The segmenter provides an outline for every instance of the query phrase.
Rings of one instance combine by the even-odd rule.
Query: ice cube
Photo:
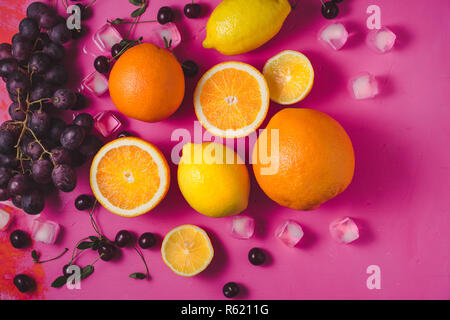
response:
[[[170,22],[163,25],[158,25],[157,29],[155,28],[151,36],[150,42],[162,48],[166,48],[166,41],[172,50],[173,49],[178,46],[181,42],[181,36],[179,31],[175,23]]]
[[[379,29],[374,29],[369,32],[366,38],[366,43],[370,48],[376,52],[381,54],[390,51],[393,47],[395,43],[396,39],[396,35],[392,31],[386,27],[383,27]]]
[[[337,241],[341,243],[349,243],[359,238],[359,231],[357,226],[353,220],[349,217],[345,217],[345,218],[337,220],[331,223],[329,227],[330,232],[332,237]]]
[[[359,100],[364,99],[372,98],[379,93],[378,84],[374,76],[367,72],[363,72],[352,78],[349,83],[349,88],[351,93],[354,98]]]
[[[35,241],[51,244],[55,243],[60,230],[60,227],[58,223],[52,221],[46,220],[35,219],[33,222],[32,227],[31,238]]]
[[[108,90],[108,79],[102,74],[96,71],[94,71],[83,79],[81,83],[81,91],[87,91],[97,96],[101,96],[102,95]]]
[[[347,41],[348,37],[348,33],[345,27],[342,23],[333,23],[328,25],[321,29],[319,33],[319,39],[324,42],[328,44],[332,49],[337,50],[341,49]]]
[[[94,116],[96,130],[105,137],[108,137],[120,128],[122,124],[120,120],[116,117],[112,111],[103,111]]]
[[[93,38],[94,43],[96,44],[101,51],[106,53],[110,55],[111,53],[111,49],[113,45],[120,42],[122,38],[120,34],[115,27],[108,23],[104,25],[94,33]]]
[[[0,210],[0,231],[4,231],[7,230],[7,229],[11,223],[13,218],[13,215],[10,213],[1,209]]]
[[[292,247],[296,246],[299,241],[300,241],[304,234],[304,233],[300,225],[295,221],[291,220],[287,220],[278,227],[275,232],[275,236],[279,238],[284,244],[290,247]]]
[[[233,216],[231,222],[231,235],[236,238],[239,239],[248,239],[252,237],[254,233],[255,227],[255,222],[253,218],[248,216],[240,215],[236,215],[238,216]]]

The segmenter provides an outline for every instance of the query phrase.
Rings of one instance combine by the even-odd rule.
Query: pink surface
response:
[[[116,216],[103,209],[97,210],[98,223],[111,239],[119,229],[128,229],[138,234],[149,231],[159,235],[158,248],[143,251],[150,267],[151,281],[141,281],[128,278],[129,272],[144,271],[139,257],[131,250],[124,250],[118,262],[97,262],[94,275],[82,282],[82,290],[48,289],[44,295],[49,299],[222,299],[221,287],[228,281],[238,282],[245,287],[242,299],[315,299],[319,298],[346,299],[450,299],[450,217],[450,135],[449,118],[450,40],[447,32],[450,28],[450,1],[444,0],[430,2],[425,0],[377,1],[342,1],[340,18],[351,34],[348,43],[338,52],[323,47],[317,40],[317,32],[327,21],[320,16],[320,0],[301,0],[277,36],[261,48],[244,55],[229,57],[201,48],[207,17],[219,0],[199,1],[209,12],[201,19],[191,20],[182,16],[182,7],[189,1],[172,0],[162,1],[152,0],[143,20],[153,19],[162,3],[172,6],[177,12],[176,23],[181,30],[183,41],[174,53],[182,60],[191,59],[200,63],[200,73],[193,79],[188,79],[184,103],[170,119],[154,124],[148,124],[122,117],[127,129],[156,144],[169,160],[172,148],[179,142],[170,140],[171,132],[178,127],[192,131],[195,118],[192,101],[192,93],[199,78],[208,68],[222,61],[236,60],[249,63],[261,70],[266,60],[282,50],[289,49],[301,51],[309,57],[315,70],[316,80],[310,95],[294,107],[310,107],[328,113],[342,124],[352,139],[356,154],[356,170],[353,182],[344,193],[312,212],[299,212],[279,206],[266,197],[256,183],[251,168],[252,184],[249,206],[245,213],[256,218],[256,236],[250,240],[237,240],[228,235],[226,219],[212,219],[196,213],[184,200],[177,186],[176,165],[171,164],[172,183],[166,199],[152,212],[140,217],[128,219]],[[212,238],[215,254],[212,264],[201,274],[192,278],[182,278],[171,272],[163,263],[159,250],[161,239],[172,228],[185,223],[195,224],[204,228]],[[75,211],[73,201],[79,193],[90,193],[87,165],[79,169],[79,183],[75,191],[50,199],[42,215],[63,225],[62,235],[56,245],[35,244],[36,248],[48,257],[58,254],[65,247],[71,248],[79,238],[94,234],[87,214]],[[381,6],[382,22],[399,35],[393,52],[384,55],[376,55],[364,44],[366,9],[371,3]],[[373,100],[353,101],[346,88],[348,79],[361,71],[369,71],[379,79],[380,95]],[[124,18],[135,8],[125,0],[98,0],[94,6],[94,17],[87,22],[91,31],[100,27],[107,19]],[[349,245],[337,244],[328,233],[329,222],[345,216],[351,216],[360,227],[360,239]],[[64,62],[72,68],[71,83],[74,88],[92,68],[92,60],[81,53],[83,41],[70,43],[70,55]],[[25,5],[12,1],[0,0],[1,30],[6,32],[1,42],[8,41],[17,28],[20,17],[16,12],[25,12]],[[294,219],[302,225],[305,235],[298,247],[289,249],[273,236],[275,228],[286,219]],[[269,263],[259,267],[252,266],[247,259],[248,250],[253,247],[263,247],[270,255]],[[366,286],[366,267],[377,264],[381,270],[381,290],[369,290]],[[62,259],[44,265],[46,287],[60,274],[62,267],[69,258],[68,254]],[[95,114],[101,110],[115,108],[107,95],[101,98],[93,98],[88,113]],[[7,117],[8,99],[2,84],[0,101],[3,119]],[[134,32],[135,37],[149,38],[150,26],[142,23]],[[96,256],[91,251],[80,258],[80,264],[91,262]],[[271,102],[269,114],[262,127],[281,107]]]

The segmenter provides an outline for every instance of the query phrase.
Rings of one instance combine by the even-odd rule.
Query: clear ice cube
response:
[[[370,48],[376,52],[381,54],[390,51],[393,47],[395,43],[396,39],[396,35],[392,31],[386,27],[383,27],[379,29],[374,29],[369,32],[366,38],[366,43]]]
[[[158,28],[155,28],[150,38],[150,42],[162,48],[166,48],[164,37],[169,45],[170,43],[170,48],[174,49],[176,47],[181,43],[181,35],[175,23],[170,22],[163,25],[158,24]]]
[[[236,238],[239,239],[248,239],[252,237],[254,233],[255,227],[255,223],[254,218],[248,216],[240,215],[236,215],[238,216],[233,216],[231,220],[231,235]]]
[[[33,221],[32,228],[31,236],[34,241],[42,242],[49,244],[54,244],[58,236],[60,229],[60,227],[58,223],[49,220],[43,221],[45,220],[36,219]]]
[[[331,223],[329,227],[330,232],[332,237],[337,241],[341,243],[345,243],[347,244],[359,238],[359,231],[357,226],[353,220],[349,217],[345,217],[345,218],[337,220]]]
[[[83,79],[81,83],[81,91],[87,91],[96,96],[100,96],[104,94],[108,90],[109,86],[108,83],[108,79],[102,74],[96,71],[94,71]]]
[[[378,85],[377,81],[373,75],[367,72],[363,72],[352,78],[349,82],[349,89],[353,97],[358,100],[362,99],[366,99],[375,97],[379,92]]]
[[[319,39],[329,45],[332,49],[337,50],[341,49],[347,41],[348,37],[348,33],[345,27],[342,23],[333,23],[328,25],[321,29],[319,33]]]
[[[105,137],[108,137],[119,129],[122,125],[120,120],[116,117],[112,111],[103,111],[94,116],[96,130]]]
[[[98,47],[101,51],[111,54],[110,53],[113,45],[120,42],[122,38],[120,34],[115,27],[108,23],[104,25],[94,33],[93,38],[92,38],[94,42]]]
[[[4,231],[7,230],[12,221],[13,216],[12,215],[12,214],[8,212],[1,209],[0,210],[0,231]]]
[[[295,221],[291,220],[287,220],[278,227],[275,232],[275,236],[281,240],[284,244],[290,247],[295,247],[297,244],[301,239],[303,237],[304,233],[300,225]]]

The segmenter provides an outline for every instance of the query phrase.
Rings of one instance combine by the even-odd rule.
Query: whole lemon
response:
[[[345,190],[352,180],[355,166],[354,152],[350,138],[338,122],[323,112],[310,109],[285,108],[273,116],[263,133],[259,136],[253,151],[253,167],[256,179],[260,187],[269,197],[280,205],[299,210],[309,210],[317,207],[324,202],[334,197]]]
[[[291,11],[291,7],[288,0],[223,0],[213,11],[207,23],[206,29],[207,33],[206,38],[203,43],[203,48],[214,48],[223,54],[228,55],[233,55],[245,53],[255,49],[267,42],[279,32],[285,19]]]
[[[247,208],[250,189],[250,183],[248,171],[242,159],[231,149],[221,144],[211,142],[198,144],[188,143],[183,146],[181,159],[178,168],[178,181],[179,187],[184,197],[191,207],[202,214],[211,217],[223,217],[238,214]]]

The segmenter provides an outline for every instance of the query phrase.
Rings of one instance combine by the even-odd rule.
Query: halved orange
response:
[[[166,265],[176,274],[187,277],[193,276],[203,271],[210,263],[214,255],[214,251],[209,238],[204,230],[194,225],[182,225],[170,231],[164,238],[161,249],[162,257]]]
[[[267,83],[263,76],[257,69],[250,65],[240,62],[224,62],[213,67],[204,74],[198,83],[194,93],[194,104],[197,117],[206,130],[217,136],[228,138],[234,138],[246,136],[257,129],[261,124],[265,118],[268,110],[269,102],[269,92]]]
[[[126,217],[132,217],[144,214],[156,206],[164,197],[168,190],[170,182],[169,168],[166,159],[156,146],[144,140],[132,136],[111,141],[100,149],[93,160],[90,172],[90,184],[96,198],[106,209],[115,214]]]
[[[310,91],[312,87],[314,79],[314,71],[310,62],[306,56],[299,52],[291,50],[285,50],[271,58],[267,61],[263,69],[263,73],[268,83],[270,94],[270,99],[275,102],[284,105],[289,105],[301,101]]]

